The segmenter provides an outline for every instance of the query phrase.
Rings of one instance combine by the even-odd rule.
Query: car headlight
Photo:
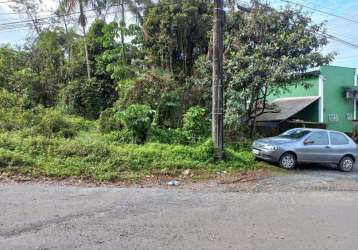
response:
[[[279,149],[279,147],[274,145],[265,145],[263,148],[266,150],[271,151],[275,151]]]

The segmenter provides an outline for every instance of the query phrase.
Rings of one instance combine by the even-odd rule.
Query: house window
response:
[[[346,114],[347,120],[352,121],[353,119],[353,114],[352,113],[348,113]]]
[[[329,114],[328,117],[329,121],[332,122],[338,122],[339,120],[338,115],[336,114]]]

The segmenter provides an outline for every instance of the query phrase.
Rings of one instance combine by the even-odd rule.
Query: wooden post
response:
[[[212,95],[212,137],[214,145],[214,154],[215,159],[219,160],[223,160],[224,156],[224,111],[223,78],[223,17],[224,13],[223,8],[223,0],[214,0],[213,40],[213,72]]]

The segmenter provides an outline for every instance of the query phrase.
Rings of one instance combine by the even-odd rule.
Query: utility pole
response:
[[[214,155],[215,159],[219,160],[223,160],[224,156],[224,111],[223,78],[223,21],[224,19],[223,0],[214,0],[213,41],[213,70],[212,97],[212,137],[214,145]]]

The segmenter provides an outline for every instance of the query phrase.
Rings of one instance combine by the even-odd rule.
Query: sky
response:
[[[349,45],[345,43],[331,40],[329,44],[323,49],[324,53],[335,52],[337,53],[335,60],[330,65],[358,68],[358,0],[290,0],[292,6],[301,7],[311,15],[314,22],[318,23],[322,22],[326,22],[327,33],[334,36],[338,37],[343,40],[356,46]],[[26,42],[25,38],[31,34],[29,30],[25,28],[14,30],[8,30],[12,27],[1,24],[25,20],[29,19],[24,15],[12,14],[15,12],[8,6],[12,4],[7,3],[7,0],[0,0],[0,44],[5,44],[9,43],[16,46],[16,45],[21,46]],[[40,12],[40,17],[46,17],[52,14],[56,7],[59,0],[42,0],[43,3]],[[267,0],[273,7],[280,8],[288,4],[283,0]],[[348,18],[356,22],[349,21],[344,19],[325,14],[301,6],[302,5]],[[241,0],[240,2],[244,4],[249,0]],[[109,19],[114,19],[113,15],[111,15]],[[301,5],[295,5],[294,3],[303,4]]]

